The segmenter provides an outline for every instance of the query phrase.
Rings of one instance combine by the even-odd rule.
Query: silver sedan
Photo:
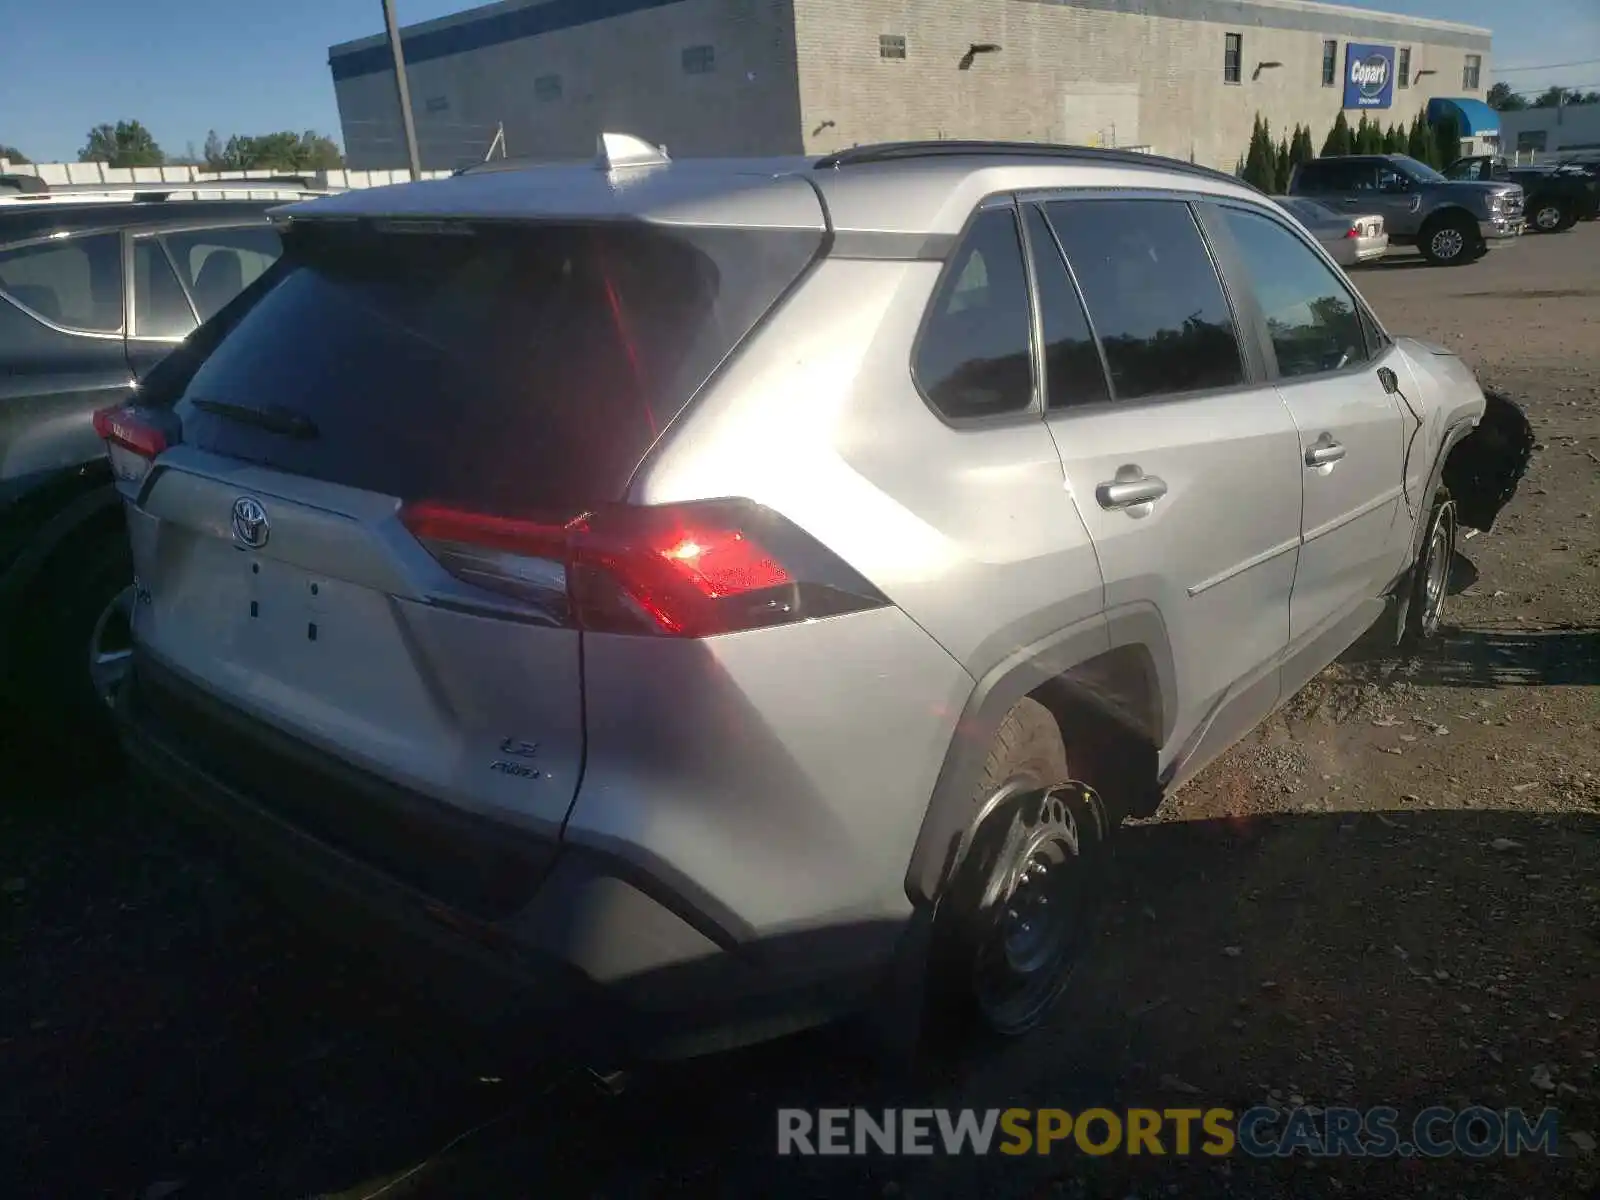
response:
[[[1305,198],[1280,196],[1272,198],[1300,222],[1311,233],[1338,264],[1346,268],[1380,259],[1386,254],[1389,240],[1382,216],[1377,214],[1351,215],[1337,211],[1317,201]]]

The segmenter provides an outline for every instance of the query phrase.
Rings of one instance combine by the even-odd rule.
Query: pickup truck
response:
[[[1600,211],[1600,179],[1592,169],[1586,170],[1584,164],[1518,167],[1509,165],[1500,156],[1473,156],[1456,160],[1443,172],[1447,178],[1460,181],[1491,181],[1514,182],[1523,188],[1525,195],[1525,211],[1530,228],[1539,233],[1559,232],[1572,227],[1578,220],[1593,220]]]
[[[1516,238],[1523,232],[1524,187],[1512,181],[1456,181],[1403,154],[1324,157],[1298,165],[1289,184],[1289,195],[1314,198],[1338,210],[1376,213],[1383,217],[1391,245],[1415,245],[1432,265],[1454,265],[1475,261],[1490,249]]]

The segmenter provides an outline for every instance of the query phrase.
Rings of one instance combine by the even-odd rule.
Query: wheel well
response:
[[[1461,524],[1484,531],[1491,530],[1499,513],[1513,497],[1531,459],[1535,442],[1533,428],[1519,405],[1506,394],[1492,390],[1485,393],[1485,411],[1476,428],[1450,447],[1442,465],[1441,478],[1455,499]]]
[[[1073,772],[1096,788],[1119,815],[1144,816],[1152,814],[1161,800],[1158,765],[1162,723],[1162,699],[1154,663],[1143,646],[1121,646],[1042,683],[1028,695],[1049,710],[1061,734]]]
[[[1459,224],[1463,222],[1470,226],[1475,235],[1477,231],[1477,219],[1464,208],[1457,206],[1448,206],[1438,209],[1427,218],[1422,227],[1424,232],[1445,223]]]

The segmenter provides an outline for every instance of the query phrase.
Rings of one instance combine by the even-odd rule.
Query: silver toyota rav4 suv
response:
[[[285,258],[162,365],[133,404],[98,416],[126,507],[135,564],[132,670],[112,697],[127,752],[144,780],[221,824],[253,863],[363,939],[401,947],[449,997],[575,1048],[680,1056],[866,1009],[902,1031],[933,1010],[1015,1034],[1038,1023],[1067,976],[1101,844],[1120,819],[1153,808],[1381,619],[1398,639],[1437,628],[1458,523],[1491,524],[1518,471],[1476,435],[1486,403],[1472,372],[1445,349],[1392,337],[1317,245],[1270,200],[1227,175],[1140,154],[1028,145],[945,143],[862,147],[819,160],[673,162],[653,146],[607,134],[597,162],[468,172],[446,180],[350,193],[278,210]]]

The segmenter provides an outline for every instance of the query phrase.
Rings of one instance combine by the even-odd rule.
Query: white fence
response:
[[[102,163],[14,163],[0,157],[0,174],[21,174],[37,176],[50,185],[208,182],[217,179],[220,173],[230,179],[262,179],[294,175],[317,187],[333,190],[374,187],[411,181],[408,170],[327,170],[308,172],[261,170],[219,173],[195,166],[115,168]],[[450,171],[422,171],[423,179],[447,177]]]

